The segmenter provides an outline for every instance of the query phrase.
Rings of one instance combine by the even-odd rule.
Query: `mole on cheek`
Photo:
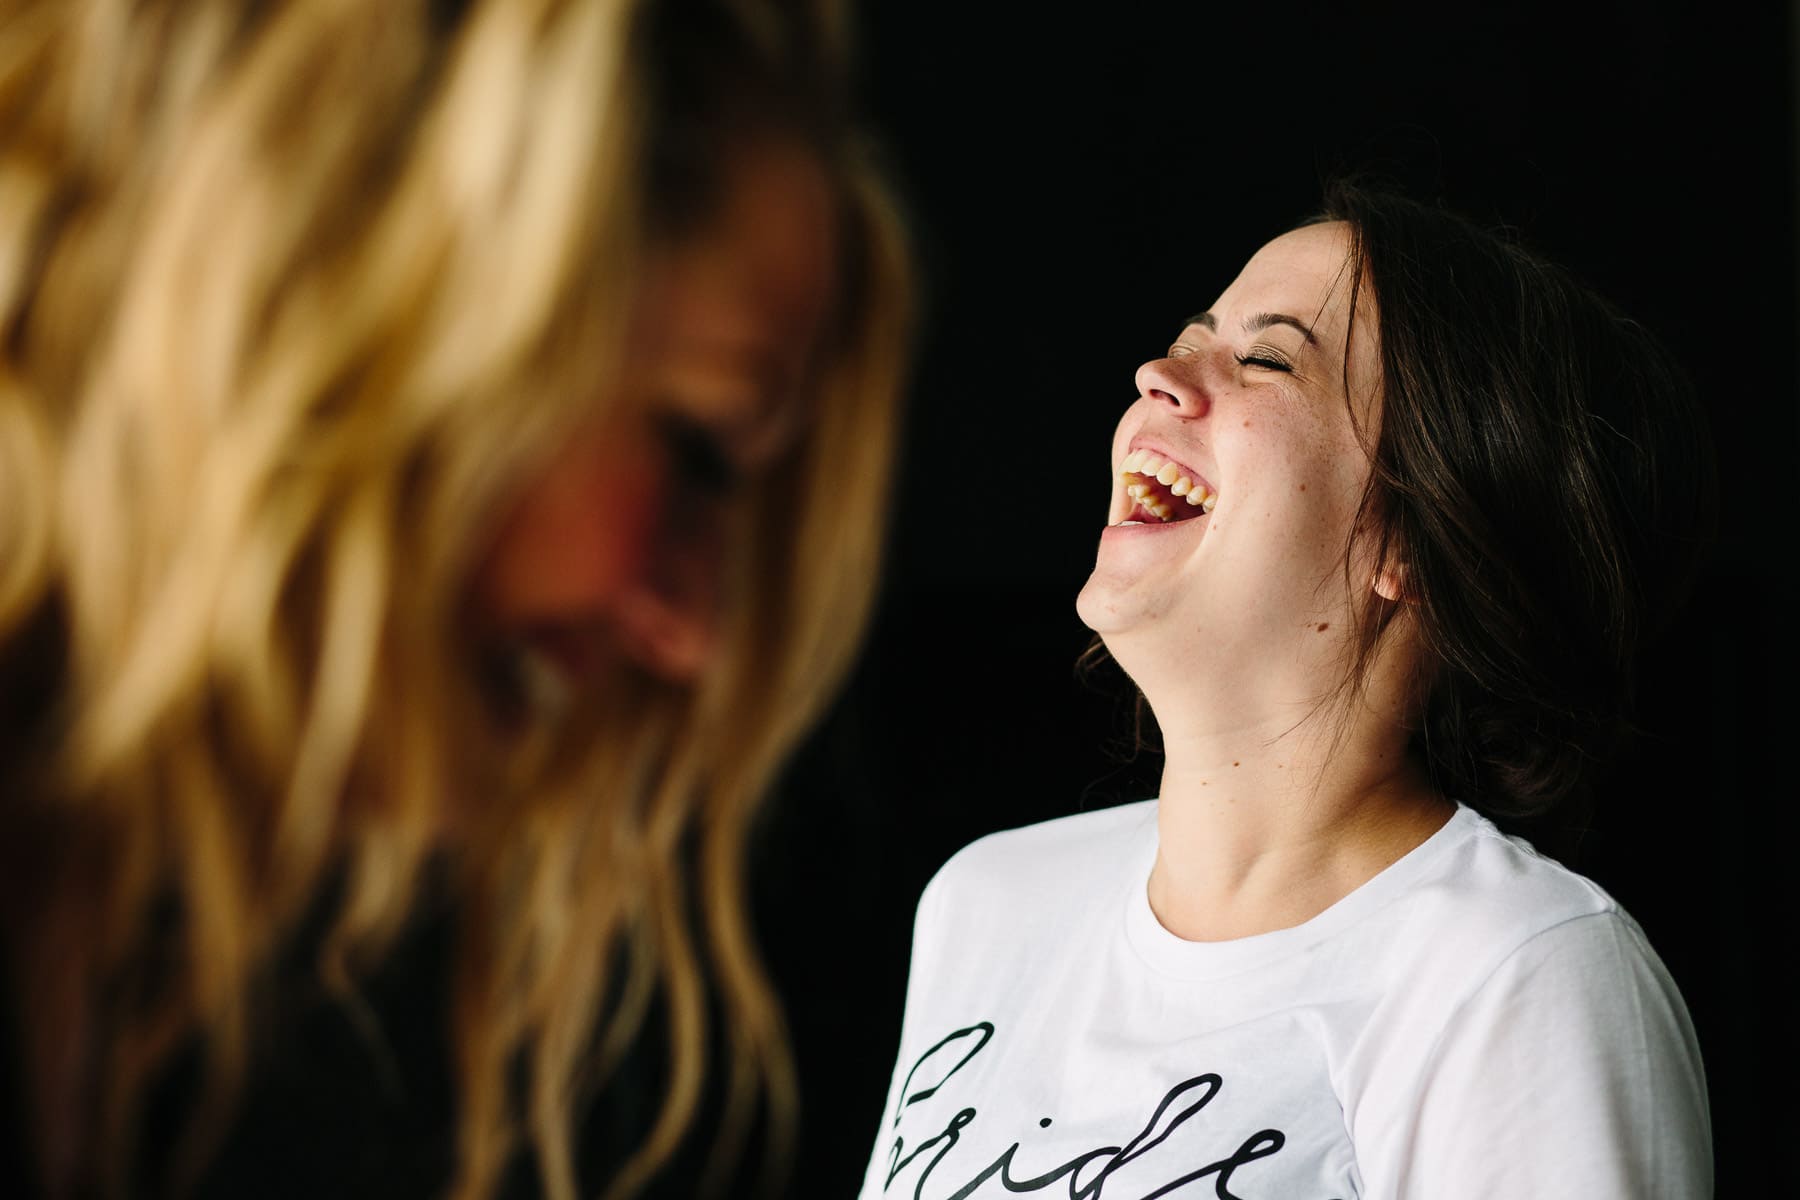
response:
[[[1329,629],[1329,623],[1320,623],[1317,627],[1317,632],[1323,632]]]
[[[1307,484],[1303,483],[1299,485],[1299,491],[1303,492],[1307,490]]]
[[[1248,419],[1243,422],[1243,428],[1247,429],[1251,427],[1251,423]]]

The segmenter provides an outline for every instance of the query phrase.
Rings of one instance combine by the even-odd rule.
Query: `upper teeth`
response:
[[[1186,502],[1211,514],[1219,495],[1205,483],[1189,477],[1179,465],[1145,449],[1139,449],[1129,454],[1120,467],[1127,494],[1161,520],[1168,521],[1174,516],[1174,507],[1149,486],[1151,480],[1164,486],[1174,497],[1185,497]]]

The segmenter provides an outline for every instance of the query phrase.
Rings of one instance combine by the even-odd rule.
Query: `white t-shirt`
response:
[[[861,1200],[980,1200],[1023,1193],[1091,1200],[1234,1198],[1241,1200],[1475,1200],[1689,1200],[1712,1195],[1711,1132],[1699,1052],[1682,998],[1639,928],[1599,887],[1508,837],[1465,806],[1423,844],[1324,912],[1297,927],[1223,943],[1184,942],[1158,924],[1145,891],[1158,840],[1154,801],[1074,816],[983,838],[956,854],[927,886],[919,905],[900,1052]]]

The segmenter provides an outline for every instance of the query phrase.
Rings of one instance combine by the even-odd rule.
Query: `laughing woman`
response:
[[[1688,1198],[1711,1194],[1710,1128],[1700,1061],[1684,1002],[1639,928],[1601,888],[1499,832],[1489,819],[1543,815],[1577,800],[1620,731],[1639,639],[1668,617],[1691,573],[1712,477],[1700,417],[1669,360],[1638,327],[1554,268],[1459,219],[1391,196],[1338,187],[1321,219],[1272,241],[1136,380],[1138,393],[1113,438],[1113,507],[1078,608],[1152,708],[1167,751],[1159,799],[1052,821],[976,841],[943,868],[922,897],[898,1064],[862,1197],[982,1197],[1037,1191],[1081,1197]]]

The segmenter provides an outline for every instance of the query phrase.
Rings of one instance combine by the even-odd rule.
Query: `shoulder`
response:
[[[1632,997],[1673,992],[1667,973],[1635,921],[1603,887],[1536,851],[1525,841],[1505,835],[1472,810],[1460,809],[1422,862],[1396,864],[1408,878],[1396,880],[1382,907],[1352,928],[1360,979],[1380,996],[1375,1009],[1388,1018],[1377,1029],[1405,1028],[1416,1036],[1451,1029],[1483,1010],[1482,1002],[1523,988],[1570,1014],[1585,1008],[1598,1019]]]
[[[1475,973],[1474,983],[1537,939],[1563,940],[1570,935],[1553,932],[1568,924],[1571,929],[1612,929],[1619,937],[1642,939],[1636,925],[1612,897],[1590,879],[1537,852],[1524,840],[1507,836],[1472,810],[1461,809],[1453,819],[1452,837],[1406,893],[1398,916],[1409,925],[1437,933],[1421,948]]]
[[[1386,968],[1357,1059],[1366,1066],[1351,1113],[1361,1161],[1378,1195],[1426,1196],[1494,1193],[1468,1190],[1469,1180],[1506,1181],[1509,1196],[1701,1197],[1710,1171],[1710,1135],[1699,1050],[1681,995],[1635,921],[1602,888],[1464,809],[1456,819],[1464,825],[1385,915],[1378,943]]]
[[[1685,1013],[1670,978],[1637,922],[1599,885],[1476,817],[1471,834],[1443,866],[1458,881],[1444,912],[1464,949],[1450,948],[1450,955],[1468,954],[1472,961],[1460,1019],[1465,1022],[1483,1013],[1503,1023],[1523,1005],[1542,1005],[1564,1028],[1586,1020],[1602,1023],[1642,1016],[1642,1008],[1651,1003]]]
[[[1156,802],[1151,800],[1070,815],[987,835],[970,843],[947,860],[927,886],[919,907],[922,919],[929,908],[947,905],[960,909],[1065,902],[1073,894],[1086,893],[1095,883],[1117,881],[1138,855],[1152,853],[1156,834]]]
[[[1711,1136],[1704,1071],[1692,1023],[1677,988],[1635,922],[1615,907],[1548,926],[1509,953],[1457,1006],[1432,1040],[1406,1115],[1392,1124],[1410,1139],[1406,1155],[1421,1196],[1452,1194],[1468,1179],[1506,1180],[1513,1195],[1689,1199],[1710,1194]]]

